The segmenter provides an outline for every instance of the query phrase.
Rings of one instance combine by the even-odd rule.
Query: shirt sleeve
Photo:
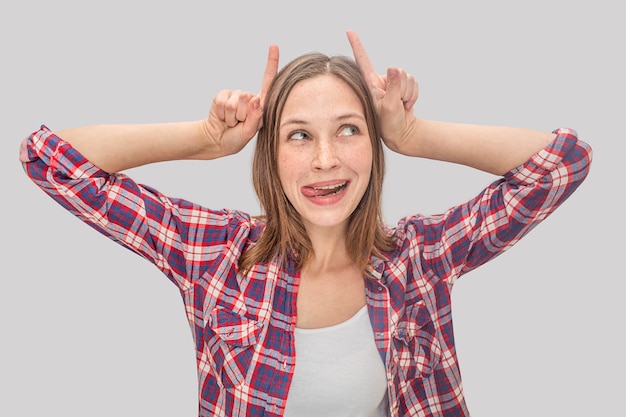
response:
[[[63,207],[99,232],[150,261],[163,272],[181,289],[186,289],[203,274],[209,263],[217,258],[224,246],[233,240],[233,234],[241,233],[242,225],[251,220],[245,214],[228,210],[212,211],[182,199],[170,198],[147,186],[138,184],[123,173],[111,174],[101,170],[86,159],[76,149],[43,126],[24,140],[20,148],[20,159],[26,173],[33,182]]]
[[[435,276],[452,284],[457,278],[490,260],[507,250],[552,213],[579,187],[588,174],[592,157],[592,149],[588,144],[578,139],[576,132],[570,129],[558,129],[554,140],[525,163],[509,172],[491,184],[478,195],[464,204],[455,207],[440,215],[430,216],[411,216],[400,222],[398,230],[411,253],[420,255],[411,257],[412,266],[420,271],[417,275]]]

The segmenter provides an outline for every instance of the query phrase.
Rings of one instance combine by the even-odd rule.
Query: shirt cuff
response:
[[[559,166],[567,155],[576,145],[578,141],[578,136],[576,131],[568,128],[560,128],[553,131],[556,136],[546,147],[535,154],[525,163],[505,174],[505,178],[511,183],[526,184],[526,185],[536,183]]]

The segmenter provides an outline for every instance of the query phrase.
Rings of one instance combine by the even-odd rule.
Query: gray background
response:
[[[105,2],[25,0],[2,6],[0,32],[2,45],[0,169],[5,180],[0,207],[3,222],[2,277],[0,281],[0,417],[47,415],[68,416],[193,416],[197,414],[196,373],[192,339],[178,292],[152,265],[97,234],[56,205],[24,176],[17,158],[19,142],[43,122],[53,129],[94,123],[159,122],[199,119],[207,115],[213,95],[223,88],[258,91],[269,43],[280,45],[282,63],[312,49],[331,54],[351,54],[344,30],[356,29],[380,73],[390,65],[403,67],[420,81],[420,98],[415,111],[422,117],[449,121],[522,126],[546,130],[571,126],[594,147],[595,159],[590,177],[559,210],[508,253],[461,279],[454,290],[454,314],[457,345],[468,404],[474,416],[613,416],[623,412],[624,369],[623,241],[623,181],[617,182],[618,158],[623,159],[624,75],[624,42],[626,34],[617,1],[446,2],[398,1],[234,2],[188,1],[166,2],[115,0]],[[389,154],[384,211],[388,223],[412,212],[436,213],[473,195],[494,178],[463,167]],[[259,209],[250,184],[251,145],[238,155],[213,162],[173,162],[131,170],[136,179],[168,193],[216,208],[229,207],[257,213]]]

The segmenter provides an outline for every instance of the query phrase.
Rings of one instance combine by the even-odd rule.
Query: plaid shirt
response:
[[[259,220],[239,211],[214,211],[184,200],[170,198],[119,173],[110,174],[98,169],[67,143],[43,126],[24,141],[20,154],[25,170],[35,183],[60,204],[101,233],[152,262],[179,288],[195,342],[199,380],[199,416],[279,416],[283,413],[296,360],[294,334],[299,273],[292,264],[283,265],[277,261],[255,266],[247,277],[238,274],[237,263],[240,254],[258,239],[264,225]],[[387,372],[390,416],[469,416],[464,400],[452,329],[451,290],[456,279],[508,249],[565,201],[587,175],[591,158],[591,147],[577,139],[575,131],[559,129],[555,140],[524,164],[496,180],[474,198],[439,215],[405,217],[393,228],[398,242],[395,252],[371,260],[371,272],[366,278],[367,302],[376,344]]]

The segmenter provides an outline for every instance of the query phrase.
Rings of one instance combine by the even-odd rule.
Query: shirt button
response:
[[[287,367],[287,363],[285,360],[283,363],[283,368],[286,369]]]
[[[382,292],[383,291],[383,287],[381,286],[379,286],[378,289],[378,291]]]

